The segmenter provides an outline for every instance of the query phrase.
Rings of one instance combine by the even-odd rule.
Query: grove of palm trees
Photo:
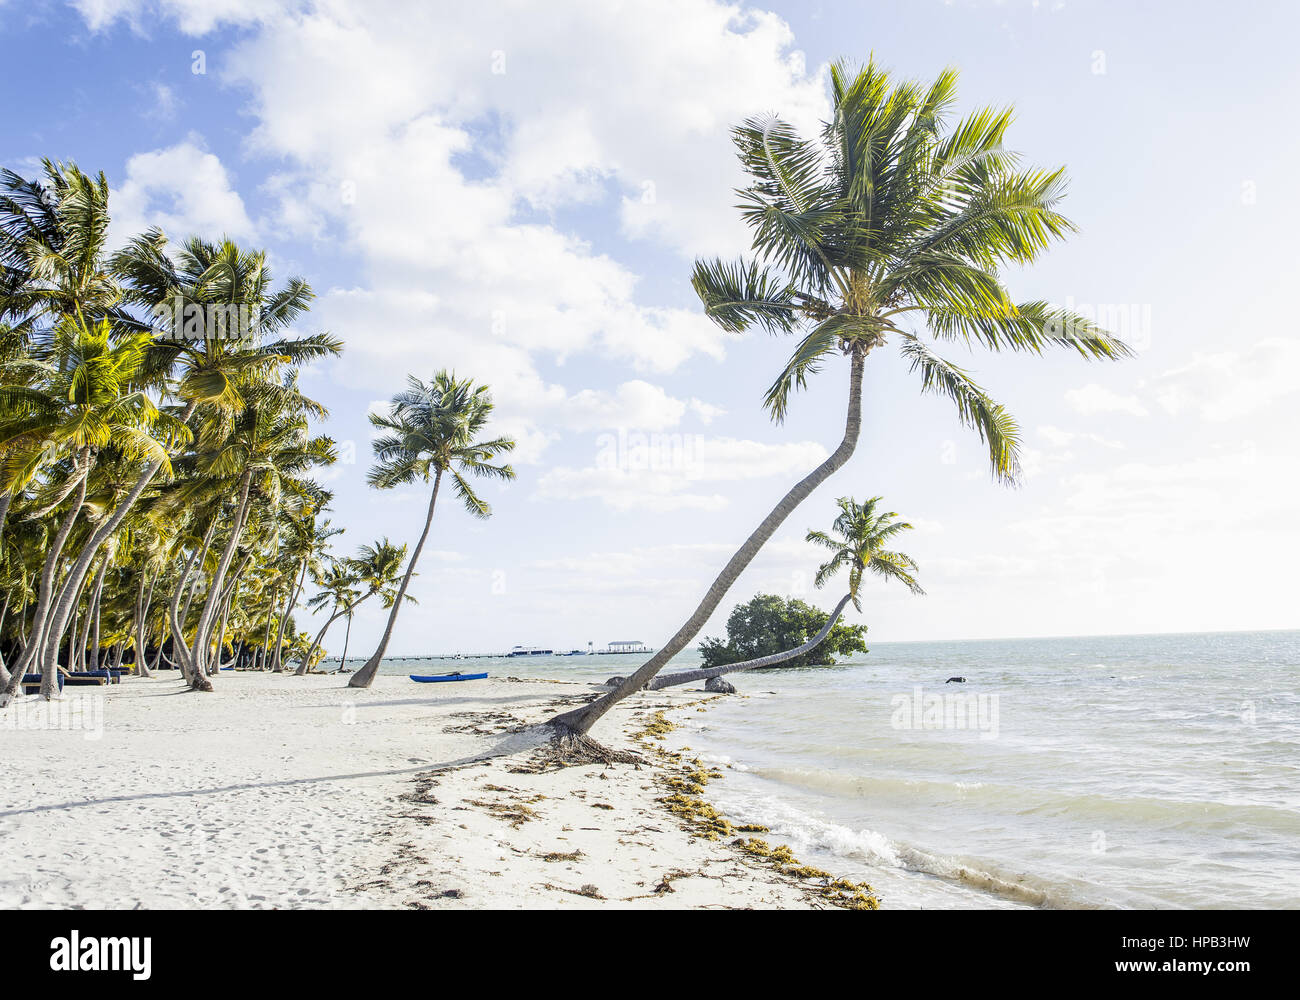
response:
[[[0,701],[10,702],[27,684],[48,700],[59,691],[59,676],[128,668],[145,678],[163,667],[178,669],[191,689],[210,692],[223,665],[281,672],[293,656],[305,671],[319,659],[319,644],[293,622],[309,577],[344,601],[343,614],[376,593],[389,602],[405,549],[382,540],[347,558],[331,554],[334,530],[325,514],[332,496],[312,475],[337,460],[334,440],[314,430],[328,411],[297,387],[301,368],[342,350],[341,340],[326,334],[299,335],[291,328],[308,310],[313,292],[301,278],[275,285],[264,252],[194,237],[174,246],[158,229],[134,236],[118,249],[109,248],[110,212],[108,181],[71,165],[46,161],[42,177],[26,178],[7,170],[0,179],[0,259],[4,271],[0,303],[0,490],[0,566],[5,591],[0,622]],[[210,320],[212,316],[255,317],[255,327],[241,328]],[[159,324],[159,318],[198,315],[198,324]]]

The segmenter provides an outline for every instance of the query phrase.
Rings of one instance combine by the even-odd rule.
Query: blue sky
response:
[[[834,367],[821,374],[778,428],[758,404],[792,345],[763,335],[725,336],[702,319],[688,282],[692,259],[746,248],[731,189],[739,180],[725,131],[746,116],[773,110],[810,130],[824,113],[826,60],[876,58],[906,77],[960,68],[962,106],[1015,104],[1012,144],[1032,163],[1070,167],[1068,212],[1082,232],[1010,283],[1016,295],[1111,311],[1141,350],[1134,361],[1099,366],[1068,356],[999,358],[953,351],[1022,422],[1028,478],[1017,491],[990,482],[976,440],[885,351],[868,365],[863,437],[853,462],[803,505],[731,594],[738,601],[761,589],[834,603],[810,584],[818,560],[801,536],[832,519],[834,497],[878,495],[918,526],[905,547],[920,563],[926,598],[874,584],[861,615],[877,640],[1295,626],[1297,336],[1287,298],[1300,268],[1296,244],[1294,10],[1285,4],[1199,4],[916,2],[730,6],[706,0],[613,4],[481,4],[469,9],[338,0],[319,4],[87,0],[73,5],[0,3],[6,47],[0,163],[25,173],[44,155],[106,171],[113,186],[117,238],[154,223],[174,237],[227,234],[269,249],[278,275],[302,274],[319,294],[306,330],[328,329],[348,342],[343,360],[311,370],[305,385],[333,411],[326,428],[356,459],[330,471],[343,552],[380,535],[413,541],[425,509],[418,490],[379,494],[366,488],[370,408],[400,387],[405,375],[452,367],[495,388],[500,427],[521,440],[516,484],[484,488],[497,513],[481,525],[449,505],[441,512],[392,651],[491,651],[530,641],[568,647],[625,638],[657,643],[674,630],[734,547],[780,496],[839,440],[847,373]],[[665,434],[654,468],[638,468],[635,435]],[[353,647],[361,653],[382,625],[377,611],[356,620]]]

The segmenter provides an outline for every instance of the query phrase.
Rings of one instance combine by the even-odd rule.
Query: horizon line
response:
[[[937,639],[879,640],[876,645],[893,645],[927,643],[949,643],[1017,641],[1068,639],[1087,639],[1139,637],[1233,635],[1238,634],[1284,632],[1300,632],[1300,626],[1286,627],[1197,630],[1190,631],[1180,630],[1157,632],[1086,633],[1046,635],[967,637]],[[446,658],[457,656],[492,657],[506,657],[508,653],[468,653],[458,651],[447,653],[397,653],[385,659]],[[325,660],[340,659],[336,656],[325,656]],[[593,655],[635,655],[631,654],[608,654],[597,653]]]

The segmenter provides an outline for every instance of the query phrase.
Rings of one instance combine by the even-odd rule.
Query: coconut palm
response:
[[[331,625],[340,617],[346,616],[349,636],[352,618],[357,608],[371,597],[379,593],[384,608],[391,608],[396,598],[396,586],[403,572],[407,546],[392,544],[385,536],[372,545],[362,545],[356,557],[333,560],[325,573],[315,580],[320,590],[307,604],[314,609],[330,608],[329,615],[305,653],[295,673],[300,676],[306,673],[317,648]],[[414,602],[412,595],[405,595],[405,601]]]
[[[859,434],[863,369],[870,354],[892,340],[926,391],[947,395],[956,406],[959,419],[982,436],[996,480],[1014,482],[1018,474],[1018,431],[1014,419],[961,368],[937,355],[927,341],[1039,353],[1052,346],[1074,349],[1087,358],[1120,359],[1129,348],[1088,321],[1044,302],[1014,303],[998,269],[1029,264],[1074,228],[1056,209],[1065,188],[1065,170],[1024,169],[1003,143],[1012,112],[983,108],[953,122],[956,72],[946,70],[930,85],[896,81],[873,62],[855,73],[842,62],[831,69],[833,115],[817,141],[800,136],[792,126],[773,116],[751,119],[732,132],[738,155],[752,183],[740,193],[743,219],[752,229],[754,257],[737,261],[700,260],[692,281],[710,319],[735,334],[756,326],[774,334],[798,334],[799,343],[765,395],[765,407],[776,422],[783,421],[795,393],[837,356],[848,364],[848,409],[843,440],[826,460],[791,489],[731,558],[682,627],[641,667],[608,696],[551,720],[561,732],[584,734],[612,706],[644,685],[697,635],[734,582],[791,512],[853,455]]]
[[[382,638],[373,655],[350,680],[349,687],[369,687],[387,648],[414,569],[429,533],[443,476],[450,475],[453,489],[470,515],[484,519],[491,515],[491,507],[477,496],[466,476],[511,480],[515,474],[509,465],[492,465],[497,456],[513,451],[516,442],[504,436],[484,441],[477,440],[494,409],[487,386],[477,386],[469,379],[459,380],[443,369],[427,384],[414,376],[408,376],[408,388],[392,398],[389,415],[370,414],[372,424],[384,432],[372,442],[376,461],[367,478],[371,485],[382,490],[419,481],[432,484],[425,523],[393,603]]]
[[[909,556],[885,547],[895,536],[912,528],[912,524],[895,520],[898,513],[877,511],[882,498],[874,496],[861,505],[851,498],[840,498],[837,502],[841,512],[832,524],[831,534],[810,529],[805,540],[831,550],[833,556],[818,569],[814,582],[819,589],[842,569],[848,568],[848,591],[839,601],[818,633],[798,647],[741,662],[659,676],[648,687],[654,690],[740,671],[775,666],[816,649],[828,637],[850,600],[858,611],[862,611],[860,591],[863,575],[868,572],[903,583],[913,595],[925,594],[913,575],[917,567]]]

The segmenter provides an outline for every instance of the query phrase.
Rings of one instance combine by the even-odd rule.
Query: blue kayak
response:
[[[488,678],[488,673],[465,674],[457,672],[455,673],[440,675],[409,675],[411,680],[422,683],[463,681]]]

